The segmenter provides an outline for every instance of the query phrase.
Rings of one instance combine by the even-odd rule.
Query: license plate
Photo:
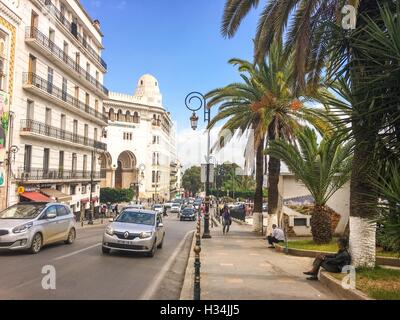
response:
[[[128,245],[133,245],[133,242],[129,241],[123,241],[119,240],[118,242],[119,244]]]

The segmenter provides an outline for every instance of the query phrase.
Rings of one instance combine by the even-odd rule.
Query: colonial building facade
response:
[[[91,206],[90,199],[95,207],[99,207],[99,197],[101,177],[100,163],[101,157],[108,147],[101,140],[108,121],[103,108],[103,100],[108,97],[108,91],[103,85],[103,78],[108,67],[101,57],[102,48],[102,35],[99,22],[91,19],[78,0],[20,0],[17,13],[21,20],[16,37],[16,44],[13,99],[8,148],[14,147],[9,153],[10,163],[9,205],[20,201],[39,200],[45,197],[69,204],[75,213],[83,213]]]
[[[102,182],[102,187],[134,188],[140,200],[162,201],[175,197],[180,188],[178,177],[180,173],[180,165],[177,160],[175,136],[175,130],[170,113],[163,108],[162,97],[157,79],[151,75],[144,75],[139,79],[135,94],[131,95],[110,92],[109,99],[104,104],[109,119],[106,142],[108,146],[108,152],[103,156],[102,169],[106,178]]]

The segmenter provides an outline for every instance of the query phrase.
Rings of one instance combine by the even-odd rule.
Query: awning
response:
[[[50,198],[40,193],[36,192],[26,192],[20,195],[20,196],[28,200],[35,202],[52,202]]]
[[[58,202],[67,202],[72,201],[72,197],[69,195],[63,193],[55,189],[42,189],[41,192],[47,196],[51,198],[55,198]]]

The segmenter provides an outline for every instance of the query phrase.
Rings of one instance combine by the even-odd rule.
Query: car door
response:
[[[43,235],[43,240],[45,244],[48,244],[56,241],[57,236],[58,232],[57,225],[57,218],[53,219],[49,219],[46,217],[50,214],[54,214],[57,215],[57,206],[55,205],[51,205],[53,206],[48,207],[44,213],[41,219],[41,223]]]
[[[57,205],[57,233],[57,240],[66,240],[68,235],[71,219],[70,215],[70,211],[64,206],[60,205]]]
[[[159,226],[161,225],[160,224],[164,223],[163,222],[161,214],[157,214],[156,228],[157,236],[157,245],[161,243],[163,239],[164,233],[164,228]]]

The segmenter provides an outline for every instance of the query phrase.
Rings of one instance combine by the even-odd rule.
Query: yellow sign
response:
[[[18,190],[18,194],[21,194],[25,193],[25,188],[23,187],[19,187]]]

